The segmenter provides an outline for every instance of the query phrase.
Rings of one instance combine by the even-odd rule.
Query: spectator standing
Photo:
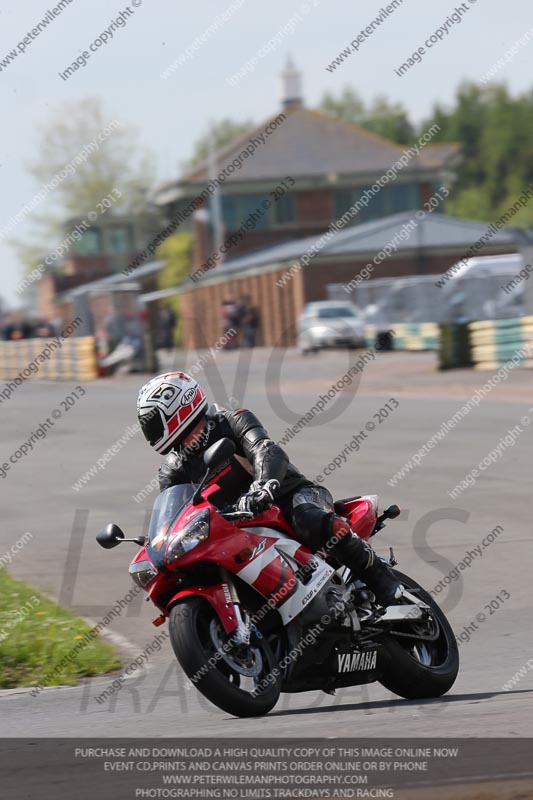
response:
[[[246,295],[241,299],[242,317],[242,346],[245,347],[251,348],[255,347],[257,334],[257,330],[259,326],[259,313],[257,307],[252,305],[250,296]]]
[[[177,322],[177,316],[170,304],[166,304],[161,309],[159,315],[159,326],[157,343],[159,348],[168,350],[169,351],[173,350],[174,344],[174,333]]]
[[[223,348],[227,350],[233,349],[238,346],[239,324],[239,311],[237,305],[233,299],[228,297],[222,302],[222,334],[226,339]],[[232,329],[237,333],[229,334]]]

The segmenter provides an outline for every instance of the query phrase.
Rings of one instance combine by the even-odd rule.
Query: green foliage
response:
[[[368,111],[364,123],[364,127],[375,133],[399,144],[406,144],[412,142],[415,134],[415,130],[408,117],[406,110],[398,103],[391,103],[385,98],[381,97],[377,97]]]
[[[14,688],[20,686],[33,686],[74,685],[81,677],[102,674],[122,666],[120,660],[112,647],[96,638],[84,639],[91,629],[85,622],[45,598],[26,584],[10,577],[6,570],[0,568],[0,595],[3,599],[0,614],[0,688]],[[59,666],[64,658],[66,664]]]
[[[329,91],[323,96],[319,109],[322,113],[339,118],[362,127],[374,133],[400,144],[406,144],[414,138],[415,130],[408,117],[406,110],[398,103],[391,103],[384,97],[378,96],[368,108],[353,89],[346,87],[336,99]]]
[[[452,193],[447,201],[446,211],[452,216],[468,219],[484,221],[490,219],[493,215],[487,193],[483,188],[475,186],[459,189],[455,186]]]
[[[401,105],[379,97],[367,106],[352,88],[347,87],[337,97],[328,92],[323,98],[320,107],[322,112],[361,126],[399,144],[410,143],[436,123],[441,129],[432,139],[433,143],[458,142],[461,146],[462,158],[447,206],[448,213],[460,217],[487,221],[498,218],[514,204],[523,190],[533,184],[533,89],[513,98],[505,85],[497,84],[482,86],[472,82],[463,82],[458,88],[453,102],[449,110],[437,103],[428,119],[423,121],[417,130]],[[533,225],[533,202],[513,217],[513,225]]]
[[[38,128],[34,159],[27,168],[36,181],[35,192],[58,176],[61,180],[33,215],[33,240],[14,240],[10,241],[27,273],[38,266],[44,256],[64,238],[62,225],[67,217],[80,217],[97,209],[97,204],[116,187],[123,194],[106,214],[142,212],[146,205],[146,191],[154,183],[155,171],[152,159],[140,146],[134,127],[123,123],[114,125],[110,131],[108,126],[114,122],[113,115],[105,111],[99,99],[85,98],[78,101],[66,102],[51,111],[48,119]],[[79,163],[71,163],[84,151],[88,159]],[[99,147],[86,148],[93,142]],[[99,138],[100,134],[105,137],[102,142]]]
[[[48,182],[59,173],[91,142],[97,143],[84,162],[75,166],[75,172],[65,177],[53,191],[52,199],[59,207],[63,215],[81,215],[95,209],[97,203],[116,187],[122,192],[122,198],[113,206],[129,212],[137,210],[144,205],[144,192],[154,180],[154,169],[151,160],[140,148],[134,126],[121,123],[106,131],[104,140],[99,142],[99,135],[114,121],[112,115],[105,110],[99,98],[85,98],[78,101],[64,103],[50,114],[49,118],[41,127],[35,158],[29,166],[29,171],[40,184]]]
[[[433,141],[448,142],[455,141],[461,143],[463,159],[457,170],[457,179],[447,206],[449,212],[458,216],[486,220],[495,219],[508,210],[516,201],[524,189],[533,185],[533,141],[530,133],[533,128],[533,91],[512,98],[505,85],[496,84],[483,87],[471,82],[464,82],[459,86],[452,107],[446,111],[439,104],[434,107],[431,117],[422,123],[421,132],[436,123],[442,128]],[[511,224],[527,226],[533,224],[533,203],[514,216]]]
[[[193,153],[190,159],[182,165],[185,168],[191,168],[202,162],[208,158],[210,146],[216,151],[233,142],[246,134],[255,127],[254,123],[250,121],[236,122],[228,118],[224,118],[214,123],[206,133],[199,138],[194,147]]]
[[[365,117],[365,107],[363,102],[354,90],[349,87],[345,87],[337,98],[333,96],[329,91],[325,93],[319,106],[318,110],[327,115],[332,116],[357,125],[363,125]]]
[[[165,262],[165,266],[158,276],[158,289],[164,289],[175,287],[186,279],[191,273],[192,269],[193,235],[189,232],[178,232],[167,238],[158,249],[156,255],[157,259]],[[178,318],[175,334],[175,342],[179,344],[181,332],[181,327],[179,322],[181,308],[179,294],[167,298],[166,303],[172,307]]]

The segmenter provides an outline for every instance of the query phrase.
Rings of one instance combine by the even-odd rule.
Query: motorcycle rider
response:
[[[236,450],[232,459],[230,478],[222,474],[216,479],[226,502],[236,502],[237,509],[258,515],[277,503],[293,528],[295,538],[314,552],[324,550],[364,582],[382,605],[390,605],[401,597],[403,588],[388,565],[376,556],[369,544],[353,533],[347,519],[335,513],[331,492],[308,479],[291,463],[285,451],[271,439],[259,419],[247,409],[227,410],[215,404],[209,406],[204,392],[193,377],[179,371],[159,375],[143,386],[139,393],[137,407],[139,423],[146,439],[155,450],[166,457],[159,469],[160,491],[180,483],[199,483],[205,472],[203,452],[222,437],[228,437],[234,442]]]

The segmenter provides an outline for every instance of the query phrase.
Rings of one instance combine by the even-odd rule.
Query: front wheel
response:
[[[217,707],[237,717],[261,716],[269,712],[278,701],[281,689],[280,672],[276,667],[275,657],[267,641],[258,631],[252,633],[249,645],[236,645],[230,636],[228,637],[214,610],[208,602],[198,597],[190,597],[171,608],[169,620],[169,634],[175,654],[185,673],[199,691]]]
[[[384,637],[383,644],[389,656],[388,663],[380,682],[393,693],[408,699],[429,698],[441,696],[450,690],[456,679],[459,667],[459,657],[458,648],[453,631],[444,614],[435,601],[421,586],[408,576],[394,570],[395,574],[407,590],[419,598],[430,607],[429,617],[427,621],[418,621],[396,626],[399,634],[413,634],[424,638],[412,638],[408,636],[389,634]]]

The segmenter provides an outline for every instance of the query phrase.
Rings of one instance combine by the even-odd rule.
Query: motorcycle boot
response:
[[[336,515],[332,515],[328,521],[329,525],[329,537],[326,548],[337,560],[350,569],[354,576],[365,583],[382,606],[387,606],[398,602],[404,592],[404,588],[388,565],[379,558],[368,543],[353,533],[347,520]]]

